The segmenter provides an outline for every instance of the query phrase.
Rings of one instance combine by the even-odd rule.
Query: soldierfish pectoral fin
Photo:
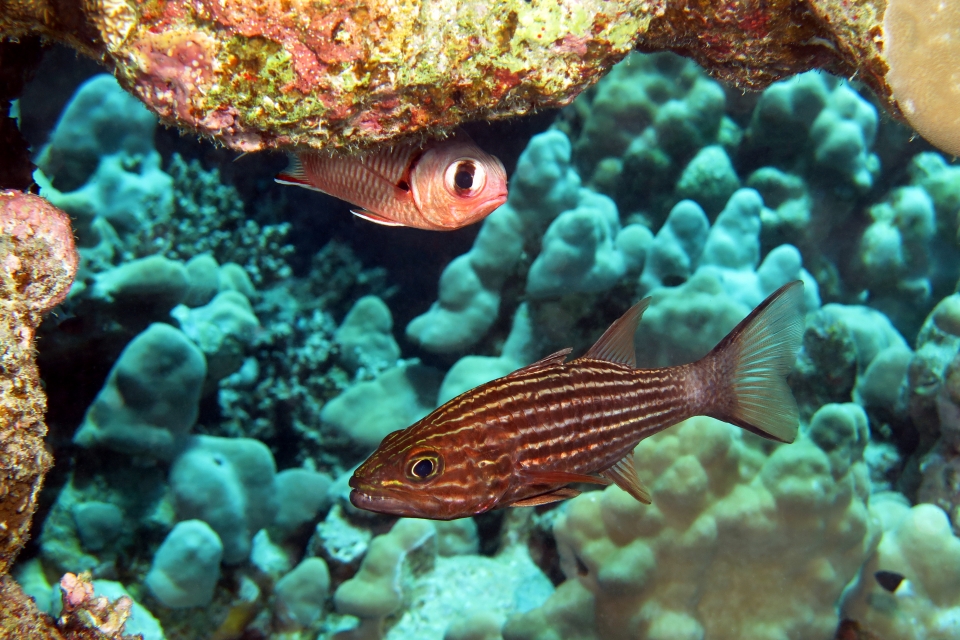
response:
[[[626,365],[632,367],[636,367],[636,359],[634,343],[634,335],[642,315],[652,300],[648,297],[635,304],[610,326],[601,337],[581,359],[602,360]]]
[[[805,312],[802,281],[795,281],[780,288],[759,305],[706,356],[695,364],[708,378],[700,378],[715,389],[714,405],[707,414],[766,438],[782,442],[792,442],[797,434],[799,418],[798,407],[785,378],[793,369],[803,333]]]
[[[396,221],[388,219],[372,212],[362,209],[351,209],[351,213],[360,218],[381,225],[393,227],[402,227],[406,225]]]
[[[594,476],[569,472],[559,471],[541,471],[528,469],[524,469],[518,475],[521,482],[525,485],[556,485],[578,483],[587,483],[605,485],[609,485],[611,480]]]
[[[623,490],[642,503],[647,504],[651,504],[651,497],[649,492],[639,479],[635,469],[633,452],[631,451],[627,455],[614,465],[600,474],[602,476],[610,480]]]
[[[533,363],[515,371],[504,377],[509,378],[521,374],[527,373],[552,366],[563,364],[567,356],[572,350],[572,348],[567,348],[554,353]]]
[[[553,503],[578,496],[581,492],[575,489],[564,487],[554,491],[539,495],[519,500],[508,505],[510,507],[527,507]]]

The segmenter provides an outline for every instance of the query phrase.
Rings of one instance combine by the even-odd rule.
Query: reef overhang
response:
[[[746,89],[759,89],[784,76],[815,68],[864,79],[896,115],[900,113],[886,80],[881,21],[887,0],[781,0],[738,2],[715,0],[507,0],[496,3],[463,0],[86,0],[67,12],[58,0],[0,0],[0,37],[38,34],[68,44],[108,65],[123,84],[169,124],[207,136],[240,151],[301,145],[319,148],[356,148],[408,135],[438,135],[465,121],[513,117],[539,109],[566,105],[632,50],[672,50],[694,59],[714,75]]]

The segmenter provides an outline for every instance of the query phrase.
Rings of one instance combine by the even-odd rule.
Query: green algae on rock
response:
[[[357,0],[268,0],[255,5],[241,0],[89,1],[76,14],[54,11],[54,0],[0,0],[0,38],[37,33],[66,43],[111,65],[121,82],[167,122],[214,138],[235,149],[246,151],[295,145],[355,148],[411,134],[442,134],[463,121],[504,118],[567,104],[632,49],[676,51],[696,60],[713,74],[744,88],[759,89],[782,77],[817,67],[845,75],[858,74],[898,113],[885,77],[887,66],[881,55],[883,0],[775,2],[758,5],[704,0],[682,3],[659,0],[565,0],[558,2],[507,0],[491,5],[473,0]]]

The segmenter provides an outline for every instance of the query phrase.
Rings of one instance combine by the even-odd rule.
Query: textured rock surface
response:
[[[37,33],[60,40],[115,67],[121,82],[168,122],[217,138],[235,149],[249,150],[293,144],[347,146],[376,142],[413,132],[440,132],[468,120],[500,118],[523,114],[533,109],[566,104],[636,45],[643,50],[673,50],[692,58],[718,76],[743,87],[760,88],[784,76],[817,67],[846,75],[857,73],[886,99],[891,93],[885,79],[886,63],[881,57],[883,0],[836,1],[832,0],[775,0],[760,5],[703,0],[682,3],[659,0],[568,0],[545,3],[509,0],[491,5],[473,0],[438,0],[415,2],[272,0],[254,5],[238,0],[186,0],[141,4],[126,0],[86,3],[82,11],[58,12],[55,0],[0,1],[0,34],[9,37]]]
[[[0,522],[4,523],[0,543],[0,575],[5,573],[28,537],[28,531],[43,477],[52,461],[43,444],[46,427],[43,421],[46,404],[34,358],[33,338],[42,314],[60,302],[67,293],[77,267],[78,260],[68,217],[38,197],[13,191],[0,191],[0,461]]]

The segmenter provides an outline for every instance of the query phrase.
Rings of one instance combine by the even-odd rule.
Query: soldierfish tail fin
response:
[[[785,378],[793,368],[803,334],[805,313],[802,281],[795,281],[781,287],[760,304],[717,345],[712,352],[700,361],[703,374],[710,376],[716,395],[710,408],[705,413],[766,438],[783,442],[792,442],[797,435],[799,414],[796,402]]]
[[[275,181],[281,184],[285,184],[312,187],[312,185],[307,175],[300,157],[295,153],[291,152],[287,154],[289,163],[285,170],[275,177]]]

